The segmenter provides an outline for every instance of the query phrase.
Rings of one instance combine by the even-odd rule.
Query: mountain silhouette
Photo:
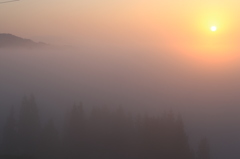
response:
[[[43,48],[50,47],[50,45],[40,42],[35,42],[29,39],[25,39],[11,34],[1,33],[0,34],[0,48]]]

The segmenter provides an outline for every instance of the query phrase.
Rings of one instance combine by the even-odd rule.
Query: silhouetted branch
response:
[[[0,4],[9,3],[19,1],[21,0],[8,0],[10,1],[6,1],[0,2]]]

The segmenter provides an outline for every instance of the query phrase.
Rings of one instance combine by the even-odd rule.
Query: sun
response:
[[[217,27],[215,26],[211,26],[210,30],[211,28],[211,31],[215,32],[217,29]]]

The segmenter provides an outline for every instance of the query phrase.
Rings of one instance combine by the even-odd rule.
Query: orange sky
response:
[[[195,58],[202,62],[200,59],[207,63],[215,61],[217,63],[235,58],[236,52],[238,52],[238,41],[240,34],[238,28],[240,28],[240,18],[239,9],[240,1],[234,0],[171,0],[172,1],[164,0],[160,1],[154,0],[133,0],[129,1],[125,0],[94,0],[90,1],[84,0],[76,1],[50,0],[46,1],[28,0],[23,0],[19,2],[5,4],[0,6],[0,10],[1,32],[5,32],[40,41],[56,44],[62,44],[99,46],[118,46],[137,47],[152,48],[156,50],[165,48],[186,55],[186,58]],[[216,32],[210,32],[211,25],[216,25],[218,29]]]

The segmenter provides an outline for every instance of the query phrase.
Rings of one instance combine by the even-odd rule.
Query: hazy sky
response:
[[[164,0],[159,1],[155,0],[96,0],[74,0],[70,1],[56,0],[41,1],[35,0],[22,0],[18,2],[3,4],[0,7],[0,12],[1,32],[10,33],[37,41],[41,41],[53,44],[62,44],[80,46],[111,47],[143,48],[161,52],[164,48],[178,53],[176,55],[190,63],[203,67],[209,68],[216,68],[229,66],[235,63],[234,60],[239,57],[235,53],[239,51],[238,42],[240,34],[238,29],[240,26],[240,14],[238,13],[240,2],[236,0]],[[211,26],[217,26],[217,31],[213,33],[210,29]]]
[[[236,38],[239,33],[237,29],[240,25],[239,20],[238,7],[240,2],[236,0],[170,0],[172,1],[164,0],[159,1],[155,0],[100,0],[74,0],[70,1],[62,0],[50,0],[46,1],[28,0],[22,0],[19,2],[4,4],[0,6],[0,10],[1,32],[7,32],[34,39],[53,43],[76,44],[88,43],[93,44],[98,43],[107,43],[111,42],[115,45],[129,44],[136,45],[143,43],[148,46],[151,45],[157,46],[162,44],[166,44],[181,50],[192,49],[201,47],[201,50],[210,51],[215,49],[210,47],[206,41],[213,41],[213,39],[218,39],[217,43],[223,42],[229,44],[229,38]],[[218,33],[212,34],[209,29],[212,24],[218,26]],[[194,46],[189,47],[190,44]]]

